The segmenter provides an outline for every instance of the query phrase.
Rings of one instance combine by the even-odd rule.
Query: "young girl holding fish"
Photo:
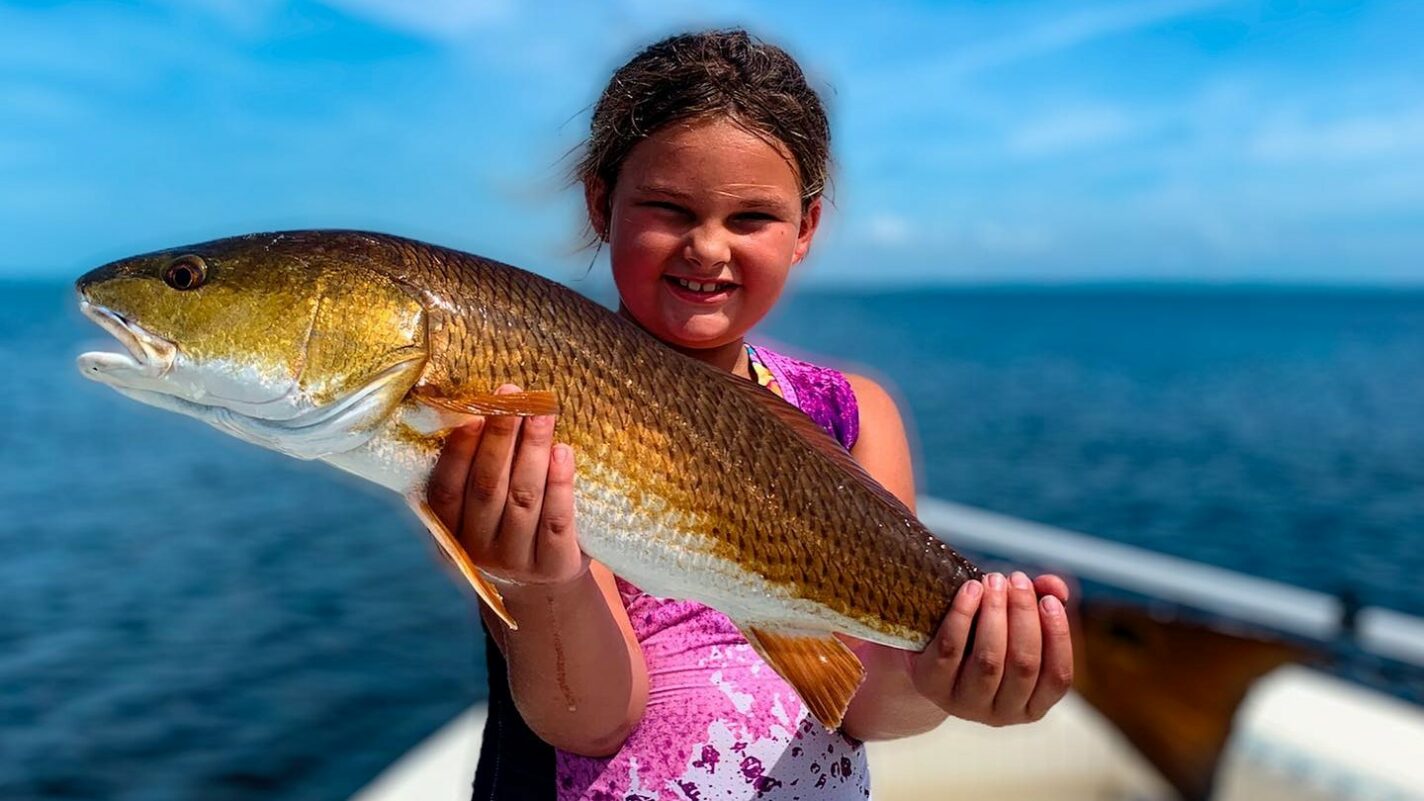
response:
[[[586,799],[866,798],[870,787],[863,741],[907,736],[932,729],[950,715],[998,726],[1036,720],[1066,693],[1073,674],[1064,585],[1058,577],[992,574],[963,585],[930,645],[918,654],[856,640],[851,646],[867,671],[837,731],[818,725],[794,691],[760,659],[732,622],[706,605],[651,596],[590,561],[579,549],[573,491],[578,455],[553,441],[554,417],[486,417],[451,434],[427,489],[431,506],[457,536],[476,564],[499,585],[509,612],[524,625],[513,632],[483,610],[490,635],[490,711],[475,786],[477,799]],[[616,72],[595,108],[590,138],[579,171],[593,234],[608,247],[622,314],[668,346],[783,396],[821,425],[883,486],[913,510],[915,485],[901,416],[887,392],[874,381],[801,362],[748,343],[745,336],[777,302],[790,272],[807,256],[821,220],[830,138],[823,106],[791,56],[738,30],[671,37],[649,47]]]

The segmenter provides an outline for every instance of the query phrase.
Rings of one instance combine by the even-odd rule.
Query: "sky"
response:
[[[1232,2],[1193,0],[827,4],[625,0],[609,4],[379,0],[12,3],[0,3],[0,277],[70,279],[104,260],[251,231],[324,227],[361,228],[410,236],[495,258],[566,280],[606,270],[583,245],[580,195],[565,178],[595,100],[614,69],[647,43],[682,30],[740,25],[795,54],[829,107],[833,131],[833,201],[800,279],[807,284],[910,285],[937,283],[1122,281],[1424,284],[1424,3]]]

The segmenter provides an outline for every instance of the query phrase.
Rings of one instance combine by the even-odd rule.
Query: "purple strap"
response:
[[[853,391],[844,374],[836,370],[785,356],[761,345],[754,345],[757,354],[765,366],[776,379],[785,400],[800,409],[814,420],[849,451],[858,439],[859,427],[858,405]]]

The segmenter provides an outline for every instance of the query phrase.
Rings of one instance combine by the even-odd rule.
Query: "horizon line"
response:
[[[867,291],[888,294],[895,294],[919,290],[1059,290],[1070,291],[1095,290],[1207,290],[1230,291],[1263,290],[1294,291],[1353,291],[1424,292],[1424,279],[1339,279],[1226,278],[1194,279],[1175,277],[1130,277],[1037,277],[917,279],[912,277],[876,282],[853,279],[827,278],[789,284],[787,292],[793,295],[800,291],[819,292]],[[54,285],[73,284],[76,279],[35,273],[10,275],[0,272],[0,285]],[[576,291],[611,287],[611,280],[578,286],[545,273],[535,273]]]

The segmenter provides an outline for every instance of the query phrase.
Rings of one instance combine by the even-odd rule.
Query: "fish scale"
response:
[[[676,353],[630,324],[562,286],[504,265],[426,246],[412,251],[406,279],[421,286],[442,279],[449,297],[472,297],[469,282],[485,288],[480,314],[459,306],[448,325],[494,347],[436,349],[432,362],[449,361],[445,380],[462,381],[477,373],[486,387],[508,380],[525,387],[552,387],[562,406],[556,435],[582,449],[604,444],[611,469],[674,506],[723,523],[704,533],[711,549],[806,597],[863,620],[885,622],[887,631],[910,629],[922,635],[904,646],[921,647],[945,612],[953,590],[965,579],[963,562],[904,510],[883,502],[883,495],[808,444],[806,431],[770,422],[757,395],[742,391],[714,369]],[[858,572],[878,564],[871,586],[883,589],[869,597],[845,591],[849,572]],[[669,448],[655,448],[637,431],[666,433]],[[735,477],[718,468],[732,457],[743,467]],[[459,269],[417,271],[429,264],[462,265]],[[614,438],[594,421],[613,421]],[[796,559],[777,558],[778,553],[795,553]],[[581,349],[575,343],[601,343]],[[745,503],[749,494],[761,503]]]
[[[305,458],[318,458],[402,493],[479,593],[508,619],[498,596],[423,502],[423,489],[448,432],[466,412],[519,403],[547,392],[559,404],[555,437],[579,452],[575,492],[580,545],[617,574],[654,594],[704,602],[727,614],[827,725],[836,725],[864,671],[835,632],[912,650],[927,644],[959,586],[979,571],[935,537],[809,418],[765,389],[682,355],[618,316],[553,281],[487,259],[409,240],[359,232],[290,232],[226,239],[123,260],[91,272],[78,282],[85,303],[111,310],[152,336],[178,343],[175,374],[217,369],[184,361],[185,342],[236,363],[260,363],[273,372],[288,364],[305,364],[302,383],[323,389],[283,400],[301,422],[282,425],[165,396],[161,380],[148,376],[127,395],[197,416],[249,440]],[[274,316],[263,292],[290,308],[315,308],[306,341],[281,333],[295,325],[251,333],[240,329],[242,314]],[[208,282],[187,292],[166,288],[159,275],[178,256],[201,258]],[[207,319],[204,293],[240,299],[236,309],[216,316],[239,330],[194,330],[192,321]],[[518,384],[527,394],[501,400],[491,392],[504,382]],[[125,380],[122,368],[106,376],[116,387]],[[351,401],[353,412],[325,413]]]

